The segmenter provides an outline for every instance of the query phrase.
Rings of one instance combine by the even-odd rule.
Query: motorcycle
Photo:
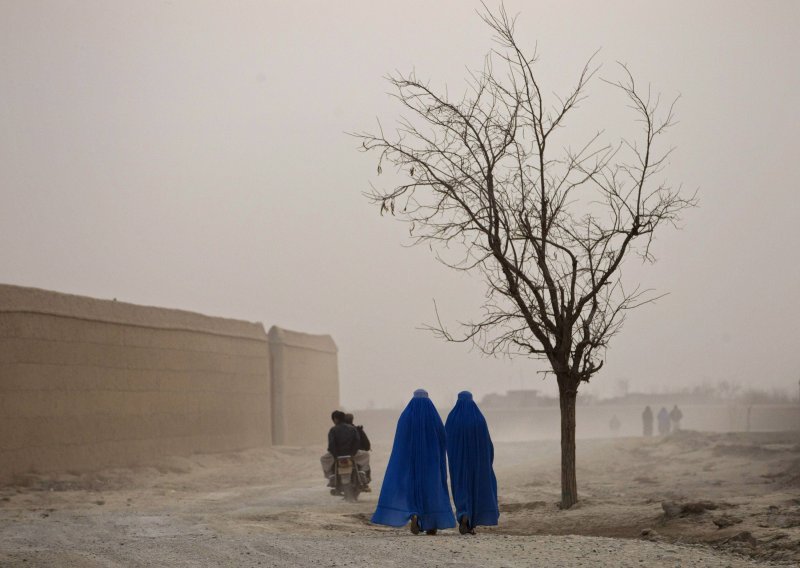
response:
[[[340,456],[335,460],[334,465],[335,485],[330,491],[331,495],[343,495],[345,500],[349,502],[356,502],[362,489],[363,483],[359,472],[352,457],[350,456]]]

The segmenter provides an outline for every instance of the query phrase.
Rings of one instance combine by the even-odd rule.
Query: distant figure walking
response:
[[[614,415],[611,419],[609,423],[610,430],[611,430],[614,436],[618,435],[619,430],[621,426],[621,422],[620,421],[616,415]]]
[[[673,408],[670,412],[669,415],[672,425],[672,429],[674,433],[680,430],[680,422],[683,417],[683,414],[676,404]]]
[[[447,441],[447,452],[453,498],[456,509],[456,517],[460,534],[475,534],[475,527],[481,525],[486,526],[497,525],[499,516],[496,478],[493,469],[494,450],[486,421],[469,391],[463,391],[458,394],[457,402],[447,417],[445,425]]]
[[[670,416],[668,412],[665,407],[662,407],[659,412],[657,417],[658,423],[658,427],[659,435],[663,436],[669,434],[671,426],[670,423]]]
[[[399,418],[392,450],[381,490],[377,508],[371,519],[373,523],[397,527],[409,524],[412,533],[417,534],[422,530],[431,535],[436,534],[438,529],[452,528],[456,525],[450,502],[450,497],[447,485],[446,438],[444,425],[426,390],[418,389]]]
[[[653,424],[654,418],[653,413],[650,407],[647,405],[642,414],[643,428],[643,435],[646,437],[651,437],[653,433]]]

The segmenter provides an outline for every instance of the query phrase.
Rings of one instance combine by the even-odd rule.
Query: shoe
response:
[[[460,518],[458,530],[460,534],[464,535],[470,532],[468,518],[465,514]]]
[[[361,492],[365,493],[369,493],[372,492],[371,487],[367,486],[369,485],[365,485],[361,487]]]
[[[419,534],[420,530],[420,526],[418,522],[418,518],[417,515],[412,515],[410,522],[410,529],[411,533],[415,535]]]

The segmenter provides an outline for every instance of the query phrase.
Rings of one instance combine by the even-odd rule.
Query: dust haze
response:
[[[520,14],[518,38],[539,55],[538,71],[548,87],[565,93],[595,51],[605,77],[622,60],[637,78],[668,99],[679,96],[667,178],[699,196],[700,206],[687,212],[679,230],[661,232],[653,246],[654,266],[627,259],[622,279],[668,295],[633,312],[605,355],[605,368],[579,391],[576,426],[579,502],[563,511],[559,399],[544,361],[485,357],[468,345],[445,343],[420,328],[440,314],[447,325],[468,320],[479,310],[485,289],[479,279],[442,267],[426,247],[413,247],[407,229],[369,203],[364,194],[378,179],[376,156],[359,152],[353,135],[398,117],[397,101],[387,96],[386,73],[410,71],[456,97],[494,44],[473,0],[381,2],[153,0],[135,2],[10,0],[0,2],[0,451],[0,566],[376,566],[446,565],[481,566],[795,566],[800,559],[800,354],[800,237],[797,175],[800,74],[800,3],[792,1],[506,1],[507,12]],[[445,417],[462,389],[473,391],[491,429],[501,523],[464,537],[450,529],[432,538],[371,524],[401,408],[421,386]],[[351,412],[371,437],[372,491],[352,504],[331,496],[320,468],[332,406]],[[598,79],[568,125],[564,145],[603,129],[615,136],[634,126],[614,90]]]
[[[478,397],[511,389],[537,389],[550,396],[556,392],[538,362],[487,359],[463,345],[446,345],[418,328],[433,319],[433,299],[448,322],[466,320],[479,306],[480,283],[439,266],[425,248],[409,248],[404,227],[380,217],[361,195],[376,178],[374,157],[358,153],[347,132],[373,128],[376,118],[398,115],[382,78],[388,71],[412,69],[453,93],[462,91],[466,68],[479,66],[492,41],[471,6],[460,2],[377,4],[369,2],[238,3],[233,7],[214,2],[143,2],[122,3],[5,2],[0,9],[0,125],[0,240],[1,282],[264,322],[332,335],[339,346],[341,399],[350,408],[397,407],[420,385],[443,407],[451,403],[457,391],[469,387]],[[656,265],[627,264],[624,276],[670,295],[634,313],[610,348],[605,369],[580,394],[602,398],[620,395],[620,380],[633,392],[666,392],[726,382],[796,397],[800,365],[797,353],[800,276],[796,223],[800,207],[791,165],[798,149],[794,129],[800,113],[792,95],[800,89],[798,40],[794,29],[800,10],[795,2],[709,2],[568,4],[508,2],[509,13],[520,11],[523,40],[538,45],[541,74],[554,89],[569,87],[586,58],[599,48],[605,73],[623,59],[639,78],[669,97],[680,94],[669,179],[699,189],[700,207],[686,214],[683,230],[664,233],[655,244]],[[617,119],[618,102],[599,81],[589,89],[593,102],[580,116],[579,133],[607,127],[602,117]]]

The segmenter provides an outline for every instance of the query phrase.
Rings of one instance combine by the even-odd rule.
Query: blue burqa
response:
[[[377,508],[372,517],[373,523],[391,526],[402,526],[409,522],[412,515],[417,515],[420,528],[424,530],[452,528],[455,524],[447,484],[446,451],[445,430],[441,419],[426,391],[421,389],[414,392],[414,396],[399,418],[392,450],[381,489]]]
[[[453,496],[456,507],[456,517],[459,521],[466,515],[470,529],[479,525],[497,525],[499,516],[496,479],[493,469],[494,450],[485,418],[474,401],[471,392],[463,391],[459,393],[457,403],[448,415],[446,422],[447,449]]]

